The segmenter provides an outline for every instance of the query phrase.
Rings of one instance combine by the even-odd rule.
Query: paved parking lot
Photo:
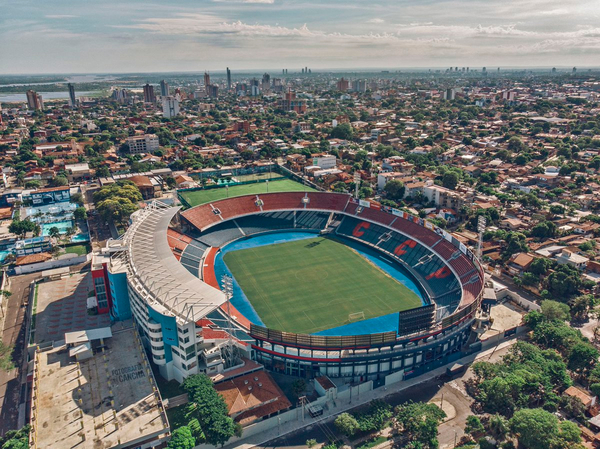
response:
[[[88,315],[86,303],[89,291],[93,290],[93,284],[90,271],[83,273],[77,273],[60,280],[43,282],[38,284],[38,290],[37,309],[34,342],[39,343],[50,341],[62,340],[66,332],[110,326],[109,314],[97,315]]]

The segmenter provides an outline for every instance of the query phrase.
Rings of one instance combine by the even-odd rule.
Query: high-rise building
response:
[[[75,109],[77,106],[76,98],[75,93],[74,85],[70,83],[68,83],[69,97],[69,103],[71,108]]]
[[[155,103],[156,99],[154,92],[154,86],[151,85],[147,83],[143,88],[144,100],[145,103]]]
[[[352,82],[352,90],[355,92],[366,92],[367,84],[365,80],[355,80],[353,81]]]
[[[205,71],[204,76],[204,83],[206,94],[209,95],[210,77],[209,73]]]
[[[179,101],[175,97],[169,96],[162,97],[163,117],[168,118],[172,118],[178,115],[179,111]]]
[[[300,114],[306,112],[306,100],[296,98],[296,94],[290,90],[285,93],[283,97],[279,102],[281,108],[287,111],[294,111]]]
[[[125,89],[119,88],[115,88],[112,92],[111,97],[119,103],[125,103],[129,97],[128,93]]]
[[[231,89],[232,83],[231,76],[231,72],[228,66],[226,71],[227,75],[227,88],[229,92]]]
[[[169,86],[167,82],[165,80],[161,80],[160,82],[161,94],[162,97],[165,97],[169,95]]]
[[[336,86],[338,91],[347,91],[349,88],[349,81],[345,79],[342,77],[340,81],[338,81]]]
[[[219,89],[218,85],[209,84],[207,87],[207,95],[212,98],[217,98]]]
[[[29,90],[26,92],[28,108],[32,110],[43,110],[43,101],[42,96],[38,94],[34,91],[33,90]]]

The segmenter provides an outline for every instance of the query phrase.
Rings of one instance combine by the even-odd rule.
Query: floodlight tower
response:
[[[478,223],[477,227],[478,233],[478,238],[477,257],[479,262],[481,263],[482,261],[482,251],[483,233],[485,232],[486,224],[486,219],[484,216],[480,215],[478,218]]]
[[[221,280],[223,287],[223,292],[225,293],[227,300],[227,329],[228,339],[223,356],[225,360],[225,367],[232,367],[235,363],[234,347],[232,333],[233,335],[233,325],[231,319],[231,299],[233,295],[233,282],[232,277],[224,274]]]

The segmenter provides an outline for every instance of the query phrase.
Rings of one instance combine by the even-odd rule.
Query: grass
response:
[[[224,257],[225,262],[259,316],[267,327],[289,332],[302,333],[314,333],[349,323],[349,314],[362,312],[367,319],[421,306],[421,299],[411,290],[385,273],[346,245],[327,238],[314,238],[229,252]]]
[[[36,281],[34,289],[34,301],[32,307],[32,317],[30,327],[30,340],[29,344],[31,345],[34,344],[35,338],[36,323],[37,313],[38,291],[38,284]]]
[[[70,254],[68,253],[79,255],[84,255],[89,253],[90,251],[89,245],[85,244],[79,244],[81,245],[76,245],[66,246],[65,249],[65,253]]]
[[[186,416],[187,414],[187,404],[185,404],[180,406],[167,409],[166,412],[170,427],[173,430],[189,424],[190,418]]]
[[[267,193],[267,182],[257,183],[233,186],[226,189],[225,187],[191,191],[180,192],[181,197],[193,207],[204,203],[216,201],[229,197],[234,197],[252,194],[256,194]],[[312,187],[306,186],[290,179],[281,179],[268,182],[268,193],[296,191],[316,191]]]

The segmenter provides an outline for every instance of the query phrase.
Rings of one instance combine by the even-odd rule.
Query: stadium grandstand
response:
[[[110,242],[107,252],[112,253],[110,273],[126,273],[128,298],[132,313],[153,359],[165,378],[180,380],[195,372],[213,373],[228,370],[241,357],[252,358],[273,371],[304,377],[323,375],[349,378],[355,381],[375,379],[393,372],[403,371],[405,379],[421,374],[436,366],[455,361],[476,338],[471,328],[482,299],[484,286],[483,271],[473,254],[450,234],[417,217],[367,201],[359,201],[346,194],[318,192],[285,192],[243,196],[211,202],[184,211],[156,203],[135,214],[130,228],[121,240]],[[406,306],[398,306],[390,299],[381,305],[382,310],[394,311],[381,317],[371,317],[369,307],[348,311],[346,322],[328,327],[321,322],[315,323],[318,333],[294,333],[287,328],[299,312],[281,305],[276,312],[291,315],[290,320],[272,321],[279,324],[267,326],[246,296],[246,292],[234,278],[228,285],[222,269],[229,254],[240,255],[244,249],[257,252],[257,245],[277,246],[290,235],[297,237],[301,232],[310,244],[280,246],[287,251],[304,251],[312,247],[324,254],[325,263],[311,270],[312,257],[302,257],[303,279],[286,273],[288,286],[255,285],[264,290],[284,287],[299,290],[307,283],[310,288],[311,276],[335,274],[335,267],[328,271],[328,250],[333,245],[348,245],[353,254],[373,254],[370,264],[387,263],[416,287],[411,291],[405,288]],[[314,290],[308,300],[317,307],[326,307],[329,298]],[[326,320],[338,310],[331,308],[318,319]],[[243,262],[248,259],[240,258],[241,266],[248,271],[253,268]],[[417,292],[422,306],[413,307]],[[279,263],[283,271],[285,254]],[[273,262],[272,271],[281,268]],[[258,251],[252,259],[261,259]]]

